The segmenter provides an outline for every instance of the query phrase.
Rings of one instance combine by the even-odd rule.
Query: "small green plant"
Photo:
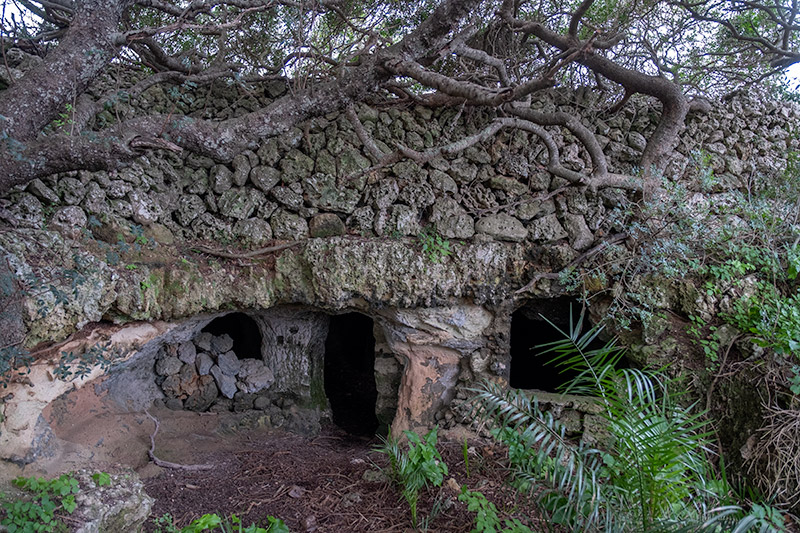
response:
[[[793,395],[800,395],[800,366],[796,365],[792,367],[792,375],[790,379],[790,389]]]
[[[104,472],[98,472],[91,475],[91,477],[94,482],[98,487],[109,486],[111,483],[111,478],[109,474]]]
[[[716,326],[710,326],[700,317],[693,315],[689,317],[692,325],[688,328],[688,332],[693,336],[692,342],[701,348],[705,357],[709,369],[716,369],[719,365],[720,344]]]
[[[60,113],[58,118],[53,121],[53,126],[56,128],[63,128],[68,125],[70,126],[74,125],[74,106],[68,102],[65,106],[65,111]],[[70,128],[70,131],[65,131],[66,135],[72,135],[72,128]]]
[[[173,517],[168,513],[152,520],[155,526],[155,533],[198,533],[218,530],[224,533],[292,533],[283,521],[272,516],[267,517],[267,527],[261,527],[253,523],[249,526],[244,526],[240,518],[233,514],[228,518],[222,517],[215,513],[207,513],[194,520],[188,525],[180,529],[175,526]]]
[[[425,254],[430,261],[434,263],[439,263],[446,257],[452,254],[450,241],[442,237],[438,232],[434,226],[430,226],[422,231],[418,236],[419,241],[421,245],[423,254]]]
[[[467,504],[468,510],[476,513],[475,527],[470,533],[532,533],[532,530],[523,524],[517,519],[507,519],[502,522],[499,517],[497,508],[492,502],[488,501],[483,493],[476,491],[469,491],[465,485],[458,499]]]
[[[422,438],[417,433],[409,431],[403,432],[408,442],[408,452],[404,451],[400,441],[389,436],[377,450],[390,458],[390,478],[402,489],[402,495],[409,505],[411,514],[412,524],[416,528],[418,523],[417,506],[420,490],[429,485],[441,486],[444,478],[448,473],[448,468],[436,447],[438,427],[435,427]]]
[[[126,270],[132,271],[138,269],[138,266],[135,264],[127,264],[125,267]]]
[[[11,481],[14,485],[31,494],[30,499],[21,499],[14,501],[4,501],[2,505],[6,515],[0,522],[11,533],[56,532],[67,531],[67,527],[58,517],[58,513],[64,512],[69,514],[73,513],[77,505],[74,497],[79,491],[78,481],[66,473],[55,479],[49,480],[44,478],[28,477],[19,477]],[[6,500],[5,495],[0,495],[0,500]]]

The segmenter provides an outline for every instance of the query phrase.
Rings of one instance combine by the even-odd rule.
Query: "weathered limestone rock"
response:
[[[273,232],[275,238],[281,240],[297,240],[305,238],[309,235],[308,225],[305,219],[297,215],[283,209],[279,209],[270,219]]]
[[[291,183],[309,178],[314,168],[314,161],[309,157],[297,149],[291,149],[280,162],[282,173],[281,178],[284,183]]]
[[[198,373],[201,377],[209,374],[210,370],[214,363],[211,355],[206,352],[202,352],[197,355],[196,361],[195,361]]]
[[[252,215],[256,208],[256,198],[254,194],[246,189],[242,188],[232,188],[223,192],[219,200],[219,207],[220,213],[238,220],[243,220],[248,218]]]
[[[99,343],[108,343],[108,349],[114,350],[123,355],[119,363],[134,355],[151,340],[169,332],[175,326],[156,321],[151,323],[135,323],[124,326],[105,326],[94,329],[92,337],[80,337],[65,343],[58,344],[31,365],[28,375],[33,387],[23,383],[12,383],[8,386],[3,406],[4,419],[0,431],[0,458],[20,464],[28,464],[51,452],[49,447],[53,444],[49,437],[52,433],[42,415],[43,410],[58,397],[66,392],[80,389],[85,385],[94,383],[104,372],[100,366],[91,367],[87,376],[70,381],[52,380],[52,374],[61,350],[79,354]],[[37,393],[29,394],[33,389]]]
[[[219,355],[223,353],[228,352],[233,349],[233,339],[228,334],[224,334],[220,336],[213,336],[210,341],[209,348],[213,354]]]
[[[570,240],[570,244],[575,250],[582,251],[587,249],[594,243],[594,237],[582,215],[568,213],[564,215],[565,223],[565,228]]]
[[[192,365],[195,361],[197,354],[195,345],[192,342],[189,341],[179,344],[177,351],[177,355],[178,359],[184,363]]]
[[[77,206],[68,206],[60,209],[55,213],[49,223],[50,228],[58,231],[67,238],[75,239],[80,237],[82,230],[86,227],[87,221],[87,217],[83,210]]]
[[[214,337],[211,333],[207,332],[200,332],[194,337],[193,342],[198,350],[207,352],[211,351],[212,341]]]
[[[475,225],[476,232],[484,233],[500,240],[516,242],[522,241],[528,236],[528,231],[519,220],[506,214],[502,213],[485,217],[479,220]]]
[[[206,212],[206,204],[200,196],[192,194],[181,196],[176,214],[177,220],[182,226],[187,226],[190,224],[201,215]]]
[[[552,214],[532,221],[529,227],[529,235],[531,240],[550,242],[566,238],[569,236],[560,223],[556,215]]]
[[[495,176],[490,179],[488,184],[490,188],[501,190],[513,195],[518,196],[525,195],[528,191],[528,187],[515,179],[504,176]]]
[[[146,494],[143,484],[134,472],[122,474],[111,474],[110,484],[99,487],[91,477],[92,471],[80,470],[76,474],[81,490],[74,496],[78,506],[74,516],[75,521],[82,524],[74,531],[82,533],[136,532],[141,530],[151,511],[154,500]]]
[[[309,230],[311,238],[323,238],[344,235],[346,231],[345,225],[337,215],[330,213],[325,213],[315,216],[309,223]]]
[[[249,218],[251,219],[241,220],[236,223],[233,228],[234,233],[243,243],[255,246],[260,246],[272,240],[273,235],[271,227],[267,221],[260,218]]]
[[[59,204],[60,199],[54,191],[40,179],[36,178],[27,185],[26,191],[36,196],[39,200],[48,204]]]
[[[309,204],[314,207],[323,210],[339,212],[349,214],[353,212],[361,198],[361,194],[358,190],[339,185],[333,175],[328,174],[316,173],[305,181],[305,187]]]
[[[31,194],[27,193],[20,193],[7,208],[9,218],[13,219],[14,223],[17,227],[29,228],[33,228],[37,229],[42,227],[44,223],[43,207],[39,200]]]
[[[273,187],[277,185],[280,180],[281,174],[279,170],[269,166],[259,166],[252,169],[249,175],[251,182],[259,189],[265,193],[270,192]]]
[[[265,365],[263,361],[248,358],[241,361],[241,365],[238,375],[240,382],[243,386],[241,390],[248,393],[255,393],[261,391],[270,387],[274,381],[274,376],[271,370]]]
[[[458,239],[470,239],[475,233],[474,220],[456,201],[450,198],[439,198],[433,206],[432,210],[431,221],[435,226],[438,233],[447,238]]]
[[[422,229],[419,223],[419,216],[417,210],[409,206],[402,204],[396,204],[390,207],[388,224],[385,231],[390,235],[399,236],[404,236],[417,235]]]
[[[303,206],[303,196],[294,191],[290,187],[284,186],[277,186],[270,189],[269,196],[281,205],[292,210],[296,210]]]
[[[155,369],[157,374],[163,376],[169,376],[177,374],[180,370],[183,364],[177,357],[171,356],[165,356],[157,360]]]
[[[183,403],[183,407],[188,410],[200,412],[206,411],[213,403],[217,399],[219,392],[214,379],[212,375],[201,375],[198,381],[196,389]]]

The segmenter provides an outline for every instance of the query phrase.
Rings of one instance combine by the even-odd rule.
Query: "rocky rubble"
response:
[[[217,336],[203,331],[193,339],[179,344],[166,344],[158,351],[155,361],[155,371],[159,385],[165,396],[165,404],[172,409],[184,409],[201,412],[211,409],[217,411],[252,409],[257,402],[263,410],[271,400],[271,395],[258,393],[266,392],[275,380],[272,370],[261,359],[261,354],[236,354],[233,350],[233,341],[228,334]]]

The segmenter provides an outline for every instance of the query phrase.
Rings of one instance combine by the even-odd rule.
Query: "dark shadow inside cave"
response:
[[[377,392],[375,380],[375,339],[373,333],[373,319],[359,313],[352,313],[330,316],[329,331],[325,345],[324,376],[324,388],[331,407],[334,423],[349,433],[357,435],[373,435],[379,424],[375,413],[376,409]]]
[[[262,359],[262,337],[258,325],[253,318],[244,313],[238,312],[234,312],[226,315],[215,318],[201,330],[216,336],[227,334],[233,339],[233,350],[239,359],[249,358]]]
[[[535,300],[527,303],[512,314],[510,338],[510,352],[511,356],[509,381],[510,387],[524,389],[535,389],[548,392],[557,392],[560,386],[569,382],[577,376],[577,371],[562,369],[553,364],[547,364],[554,354],[543,353],[546,349],[538,346],[561,340],[566,338],[552,326],[554,325],[568,334],[571,320],[576,325],[580,317],[582,307],[580,302],[568,297],[561,297],[552,299]],[[590,345],[590,349],[598,349],[606,344],[597,337]],[[584,317],[582,330],[584,334],[593,325]],[[626,364],[624,357],[620,364]]]

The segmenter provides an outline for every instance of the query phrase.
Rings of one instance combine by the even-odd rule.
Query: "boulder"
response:
[[[81,470],[75,473],[81,489],[74,497],[78,506],[73,518],[81,524],[75,529],[76,533],[90,533],[136,531],[141,531],[145,521],[149,517],[154,501],[144,490],[144,486],[137,474],[131,471],[123,474],[110,474],[110,483],[99,486],[92,478],[93,471]]]
[[[309,223],[309,230],[311,238],[321,238],[344,235],[346,231],[345,225],[337,215],[330,213],[323,213],[313,217]]]
[[[49,223],[50,228],[54,229],[69,238],[75,239],[80,237],[82,230],[86,227],[87,221],[87,217],[82,208],[75,206],[68,206],[60,209],[55,213]]]
[[[224,334],[220,336],[213,336],[210,342],[210,349],[213,354],[218,355],[232,350],[233,346],[233,340],[228,334]]]
[[[194,393],[187,398],[184,403],[184,408],[191,411],[202,412],[206,411],[213,403],[219,395],[219,391],[216,385],[214,377],[210,375],[202,375],[198,381],[198,386]]]
[[[503,213],[492,215],[480,219],[475,225],[476,232],[484,233],[496,239],[505,241],[518,242],[522,241],[528,236],[528,231],[518,219]]]
[[[214,363],[212,358],[209,353],[202,352],[197,355],[196,362],[197,371],[200,376],[204,376],[209,374],[210,370]]]
[[[594,236],[586,223],[585,218],[581,215],[575,215],[567,213],[564,218],[565,222],[565,228],[569,236],[570,245],[576,250],[583,251],[589,248],[594,241]]]
[[[268,388],[274,381],[274,375],[270,368],[266,366],[263,361],[256,359],[243,359],[241,363],[238,375],[240,383],[240,389],[248,393],[255,393]]]
[[[300,240],[308,237],[309,233],[308,225],[305,219],[295,214],[280,208],[271,218],[270,221],[275,238],[281,240]]]
[[[227,398],[232,399],[237,391],[236,378],[227,374],[223,373],[219,366],[215,365],[210,369],[210,374],[212,375],[221,394]]]
[[[195,345],[199,350],[207,352],[211,350],[211,342],[214,336],[208,332],[202,332],[195,336],[194,341]]]
[[[177,374],[180,370],[183,364],[183,363],[178,357],[170,356],[160,358],[156,362],[155,369],[157,374],[161,376],[168,376]]]
[[[532,221],[529,227],[529,232],[531,240],[545,241],[549,242],[567,238],[568,236],[555,214],[551,214]]]
[[[181,343],[178,347],[178,359],[185,363],[190,365],[194,364],[197,354],[195,345],[190,341]]]
[[[228,351],[219,355],[217,361],[217,365],[224,374],[231,376],[236,376],[239,372],[241,366],[241,362],[233,351]]]

